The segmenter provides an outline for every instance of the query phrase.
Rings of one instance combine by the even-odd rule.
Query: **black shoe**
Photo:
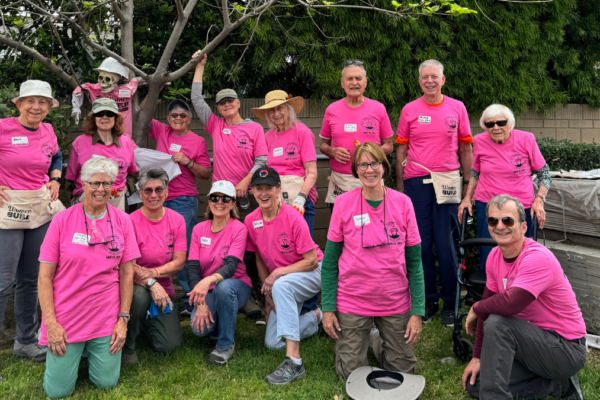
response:
[[[193,311],[193,306],[192,306],[188,303],[184,303],[184,305],[181,312],[180,313],[181,316],[191,316]]]
[[[433,316],[439,312],[439,306],[438,302],[426,302],[425,309],[425,315],[423,318],[422,322],[425,323],[429,323],[433,318]]]
[[[265,379],[266,382],[271,384],[280,386],[288,384],[296,380],[302,379],[305,376],[306,372],[303,364],[297,365],[291,358],[286,356],[284,360],[277,368],[274,372],[268,375]]]
[[[561,399],[574,400],[584,400],[583,395],[580,386],[579,380],[577,374],[576,374],[568,379],[562,381],[562,392]]]
[[[451,307],[444,307],[442,311],[441,318],[441,323],[443,326],[450,327],[454,326],[455,318],[455,316],[454,307],[450,308]]]

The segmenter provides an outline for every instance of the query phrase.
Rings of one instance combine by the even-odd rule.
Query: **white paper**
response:
[[[283,147],[278,147],[280,148],[275,148],[273,151],[273,157],[278,157],[283,155]]]
[[[357,124],[345,124],[344,127],[344,131],[347,132],[356,132],[357,130]]]
[[[181,175],[181,170],[178,163],[172,162],[171,155],[159,151],[143,148],[136,148],[134,151],[136,165],[139,171],[142,172],[152,168],[161,168],[165,170],[171,181],[178,176]],[[137,191],[127,198],[128,204],[136,204],[142,202],[141,198],[139,196],[139,186]]]
[[[73,237],[72,243],[81,245],[88,246],[90,236],[86,235],[82,233],[75,233]]]
[[[180,151],[182,146],[174,143],[172,143],[169,150],[174,152],[178,152]]]
[[[28,139],[28,137],[12,137],[12,146],[16,147],[19,146],[29,146]]]
[[[201,237],[201,244],[206,246],[210,246],[211,242],[211,238],[203,237]]]
[[[262,228],[264,227],[263,220],[256,220],[258,221],[253,221],[253,226],[256,230],[258,228]]]
[[[359,215],[354,216],[354,220],[355,226],[362,226],[370,224],[370,219],[368,214],[366,212],[365,214]]]
[[[431,117],[429,116],[419,116],[418,119],[418,123],[421,124],[430,124],[431,122]]]

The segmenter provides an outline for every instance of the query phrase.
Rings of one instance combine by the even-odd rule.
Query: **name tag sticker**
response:
[[[256,220],[258,221],[253,221],[254,230],[255,229],[262,228],[264,227],[263,220]]]
[[[206,246],[210,246],[211,242],[211,238],[203,237],[201,237],[201,244]]]
[[[92,158],[95,158],[100,157],[105,158],[103,156],[94,154],[93,153]]]
[[[430,124],[431,122],[431,117],[429,116],[419,116],[418,119],[418,123],[421,124]]]
[[[174,152],[178,152],[180,151],[182,146],[174,143],[172,143],[169,150]]]
[[[88,246],[90,236],[86,235],[82,233],[75,233],[73,237],[72,243],[75,244],[81,245]]]
[[[275,148],[273,151],[273,155],[274,157],[278,157],[283,155],[283,147],[278,147],[280,148]]]
[[[131,90],[128,90],[120,89],[118,95],[121,98],[127,98],[131,97]]]
[[[231,130],[229,129],[223,129],[222,133],[227,134],[227,135],[231,134]]]
[[[345,124],[344,127],[344,131],[347,132],[357,132],[357,124]]]
[[[28,137],[12,137],[12,146],[16,147],[23,146],[29,146],[28,139]]]
[[[503,284],[505,291],[507,287],[507,280],[505,277],[503,280]]]
[[[355,226],[362,226],[370,224],[370,219],[368,214],[361,214],[363,215],[358,215],[354,216],[354,220]]]

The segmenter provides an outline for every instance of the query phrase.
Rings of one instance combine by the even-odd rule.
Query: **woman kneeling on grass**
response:
[[[246,217],[245,224],[248,230],[248,250],[256,253],[256,261],[266,305],[266,321],[267,325],[265,343],[268,348],[279,349],[286,347],[286,357],[276,370],[265,378],[265,382],[277,385],[285,385],[303,377],[306,373],[299,351],[300,340],[312,336],[317,330],[322,315],[319,309],[299,316],[303,303],[319,293],[321,285],[321,274],[320,261],[323,256],[321,251],[311,238],[308,226],[302,215],[292,207],[278,200],[281,190],[281,182],[278,172],[271,168],[258,169],[253,175],[251,182],[254,195],[260,207]]]
[[[362,182],[362,188],[358,188],[339,196],[331,218],[325,255],[322,265],[323,285],[322,289],[323,325],[326,332],[336,340],[336,373],[346,379],[356,369],[362,366],[368,366],[367,351],[371,347],[380,367],[387,370],[414,373],[416,364],[413,346],[421,333],[421,319],[425,311],[424,281],[421,260],[420,238],[412,203],[407,196],[382,185],[382,179],[388,176],[391,169],[384,153],[377,144],[366,143],[356,148],[351,166],[352,174]]]

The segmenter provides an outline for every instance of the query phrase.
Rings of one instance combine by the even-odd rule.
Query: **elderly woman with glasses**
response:
[[[205,216],[207,220],[194,227],[190,252],[190,267],[188,271],[190,286],[193,289],[190,294],[190,304],[195,306],[191,320],[192,331],[198,336],[210,336],[217,344],[208,357],[208,362],[220,366],[225,365],[234,353],[234,333],[236,325],[236,313],[250,299],[251,281],[247,274],[243,258],[246,247],[247,229],[240,221],[236,203],[236,191],[234,185],[227,181],[218,181],[213,184],[208,196],[209,204]]]
[[[346,379],[357,368],[368,365],[367,352],[371,346],[380,367],[387,370],[414,373],[416,365],[413,345],[419,338],[421,331],[421,320],[425,312],[425,296],[419,232],[412,203],[407,196],[382,185],[382,179],[390,175],[391,168],[384,152],[378,144],[366,143],[356,147],[351,165],[353,176],[362,181],[362,186],[338,197],[331,219],[326,249],[322,267],[322,291],[323,325],[326,332],[336,340],[336,373]]]
[[[123,135],[125,129],[123,116],[119,112],[116,102],[112,99],[106,98],[98,98],[92,105],[92,110],[85,119],[82,128],[85,133],[74,140],[65,177],[68,184],[68,189],[72,191],[72,204],[80,203],[85,197],[80,176],[82,165],[91,158],[101,156],[115,160],[119,167],[119,172],[113,186],[109,203],[122,211],[126,211],[125,193],[127,184],[130,194],[135,191],[135,183],[138,177],[138,170],[135,163],[134,150],[136,144],[128,137]]]
[[[142,329],[149,338],[154,351],[164,354],[172,353],[182,340],[182,331],[174,300],[175,292],[171,278],[183,269],[186,258],[187,243],[184,219],[180,214],[163,206],[168,195],[169,177],[163,169],[157,168],[141,173],[139,185],[143,207],[130,215],[141,256],[134,262],[134,287],[127,336],[121,360],[124,365],[131,365],[139,362],[135,349],[136,338]]]
[[[112,188],[119,171],[118,165],[114,160],[102,157],[94,157],[85,162],[81,170],[81,179],[85,196],[83,202],[56,215],[52,221],[40,250],[39,298],[43,316],[40,343],[48,346],[43,388],[49,398],[64,398],[74,390],[82,354],[88,354],[90,380],[100,388],[115,387],[120,374],[121,350],[125,342],[133,289],[133,262],[140,257],[132,224],[128,215],[108,203]]]
[[[551,184],[551,179],[548,166],[540,151],[533,133],[516,130],[514,114],[507,106],[494,104],[485,109],[480,119],[480,126],[486,131],[475,136],[473,148],[474,153],[472,170],[467,192],[458,210],[458,220],[462,223],[463,210],[467,208],[471,216],[473,203],[475,199],[477,215],[477,230],[479,238],[491,238],[487,225],[485,208],[490,199],[501,194],[507,194],[516,198],[522,203],[526,210],[527,237],[533,237],[533,218],[536,217],[540,228],[544,227],[546,215],[544,208],[545,199]],[[485,270],[487,258],[492,247],[480,247],[481,268]],[[536,174],[539,186],[536,195],[531,175]]]

